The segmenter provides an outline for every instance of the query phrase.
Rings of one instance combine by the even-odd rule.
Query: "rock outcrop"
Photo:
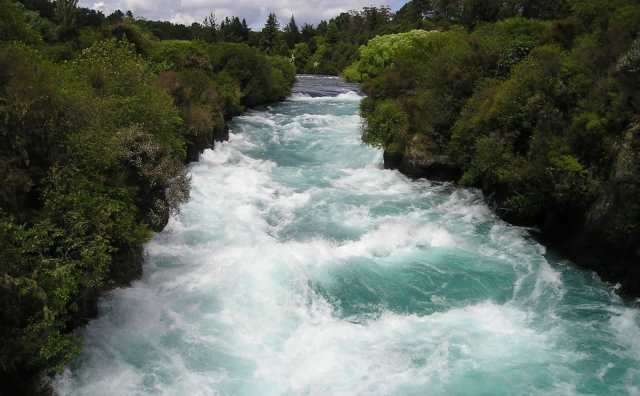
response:
[[[462,171],[447,154],[443,154],[441,149],[434,143],[424,135],[416,135],[411,139],[411,143],[403,150],[398,153],[390,153],[385,150],[384,157],[384,164],[386,169],[397,169],[407,176],[414,178],[424,178],[437,181],[454,181],[460,178]]]

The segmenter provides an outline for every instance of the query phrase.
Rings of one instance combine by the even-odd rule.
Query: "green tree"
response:
[[[309,47],[306,43],[302,42],[303,43],[297,43],[294,48],[293,53],[294,61],[296,68],[297,72],[305,72],[308,64],[311,53]]]
[[[270,13],[267,19],[264,27],[261,32],[261,48],[268,54],[276,54],[281,48],[282,44],[282,40],[281,36],[280,27],[275,13]]]
[[[30,26],[26,17],[24,8],[17,3],[11,0],[0,0],[0,41],[8,41],[13,40],[22,41],[28,43],[36,43],[42,40],[37,32]]]
[[[67,37],[75,31],[76,27],[76,21],[78,10],[77,6],[78,4],[78,0],[56,0],[56,16],[58,23],[58,33],[61,38]]]
[[[125,15],[120,9],[116,10],[112,13],[106,18],[108,23],[112,24],[121,22],[125,19]]]
[[[200,39],[207,42],[216,42],[219,38],[219,27],[215,13],[212,13],[203,20],[202,27],[201,35]]]
[[[285,26],[284,30],[284,34],[285,40],[289,48],[293,49],[296,44],[301,41],[301,34],[299,29],[296,23],[294,16],[292,15],[289,23]]]
[[[369,41],[367,45],[360,48],[358,60],[349,67],[345,72],[345,76],[354,81],[361,81],[364,79],[372,78],[378,75],[391,65],[398,55],[399,51],[412,47],[421,39],[426,39],[435,33],[422,30],[412,30],[410,32],[381,36],[375,38]]]
[[[249,37],[249,30],[244,19],[243,18],[242,23],[238,17],[231,17],[233,18],[226,17],[225,20],[220,23],[220,35],[222,41],[231,42],[244,42],[248,41]]]

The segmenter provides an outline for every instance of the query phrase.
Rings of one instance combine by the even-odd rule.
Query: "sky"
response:
[[[142,17],[152,20],[167,20],[175,23],[190,24],[194,22],[200,22],[213,11],[219,21],[227,16],[237,16],[245,19],[254,30],[262,27],[269,13],[275,12],[282,26],[286,23],[293,14],[299,26],[306,22],[316,24],[321,20],[330,18],[344,12],[368,6],[388,5],[395,11],[408,0],[273,0],[269,1],[257,0],[91,0],[80,0],[80,6],[99,10],[107,15],[117,9],[124,11],[131,10],[136,17]]]

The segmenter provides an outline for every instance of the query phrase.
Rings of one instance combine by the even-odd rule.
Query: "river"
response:
[[[382,169],[382,152],[360,143],[359,95],[337,78],[301,76],[290,100],[234,119],[229,141],[203,153],[200,161],[191,166],[192,191],[190,201],[146,247],[144,277],[129,288],[117,289],[100,301],[100,316],[81,331],[84,345],[82,354],[54,383],[60,395],[616,395],[640,395],[640,311],[618,298],[613,287],[545,250],[524,229],[508,225],[493,215],[478,192],[427,181],[412,181],[395,171]]]

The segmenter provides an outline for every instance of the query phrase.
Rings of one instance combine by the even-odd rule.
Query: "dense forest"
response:
[[[0,339],[0,394],[33,394],[38,374],[57,372],[76,355],[80,346],[72,331],[96,314],[96,301],[101,292],[129,282],[141,273],[142,247],[154,231],[162,230],[170,216],[189,195],[189,180],[185,165],[227,134],[226,120],[247,108],[279,100],[289,94],[296,71],[287,59],[269,55],[245,44],[209,42],[202,40],[159,40],[153,33],[153,23],[136,20],[130,15],[107,16],[76,6],[76,1],[24,1],[0,0]]]
[[[462,185],[480,188],[499,215],[513,223],[537,228],[544,238],[584,265],[595,269],[607,279],[621,283],[623,291],[636,295],[640,292],[640,58],[640,3],[626,0],[500,1],[412,1],[395,15],[416,30],[379,36],[360,49],[358,59],[343,72],[348,79],[363,82],[363,90],[368,96],[360,107],[366,122],[363,138],[366,142],[384,148],[386,164],[413,176],[455,181]]]

